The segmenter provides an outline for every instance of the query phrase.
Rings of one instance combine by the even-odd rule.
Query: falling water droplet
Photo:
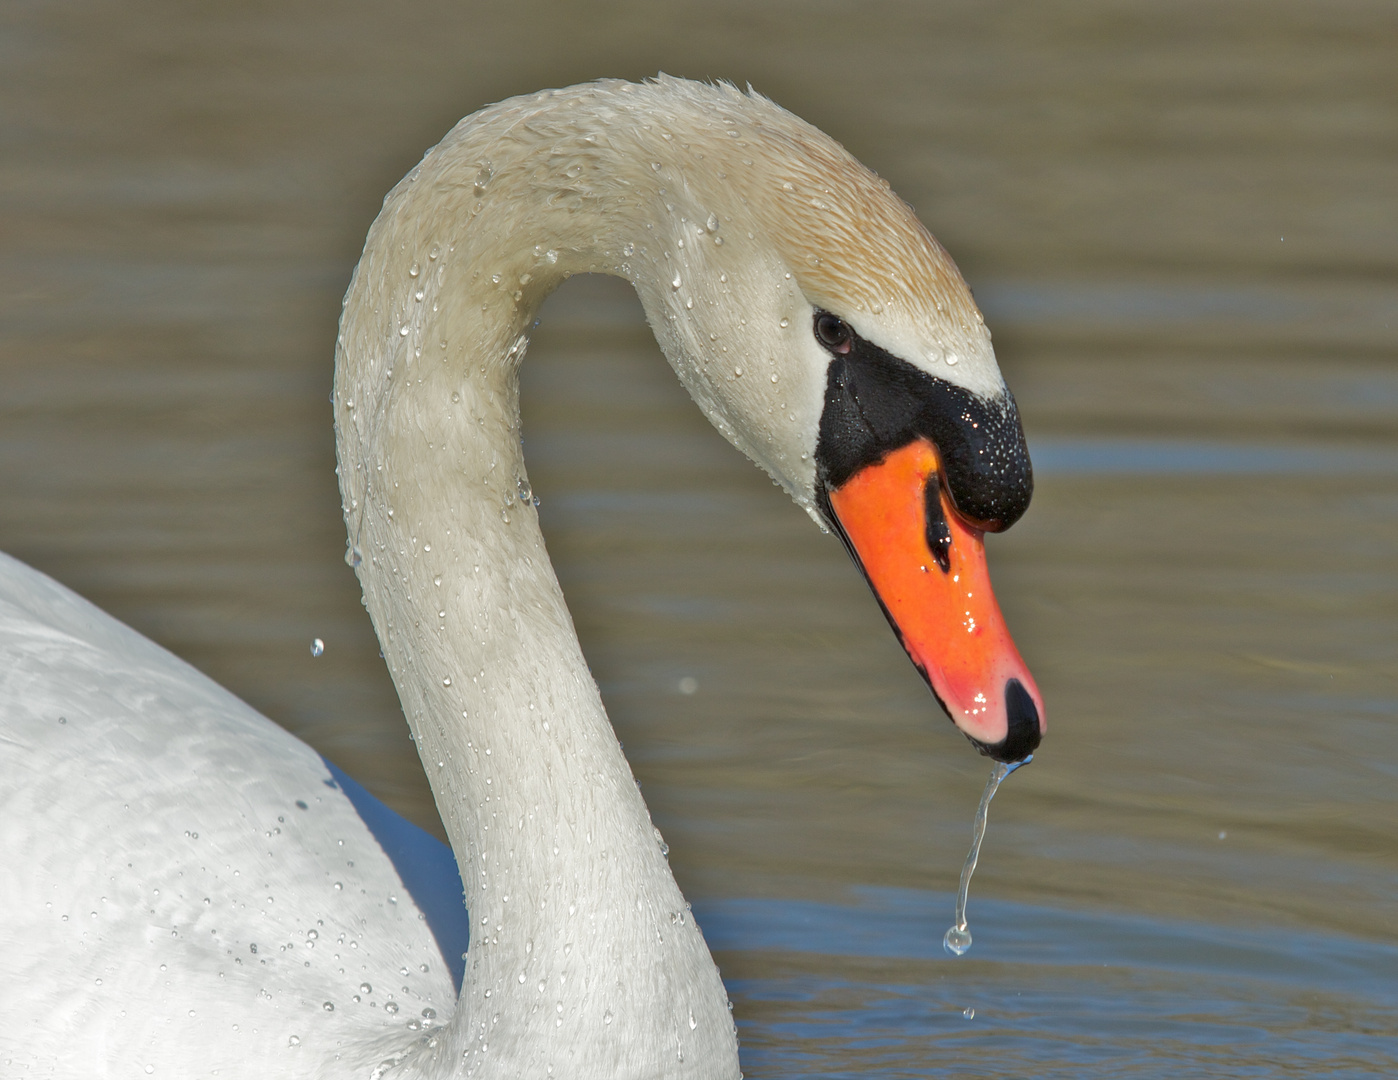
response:
[[[956,956],[964,955],[972,945],[972,936],[967,927],[966,910],[969,885],[978,861],[979,853],[986,829],[988,807],[1002,781],[1018,768],[1033,760],[1030,754],[1019,762],[1011,763],[996,762],[978,805],[973,824],[972,843],[962,870],[956,903],[955,922],[945,933],[943,942],[945,950]]]
[[[319,638],[314,638],[310,649],[312,657],[320,657],[324,652],[324,644],[323,640]]]

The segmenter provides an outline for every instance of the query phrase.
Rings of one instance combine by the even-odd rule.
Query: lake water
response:
[[[747,81],[838,137],[915,205],[971,281],[1023,412],[1039,483],[1027,517],[987,545],[1000,603],[1049,704],[1050,736],[996,797],[969,908],[975,948],[959,961],[940,952],[975,805],[989,770],[938,712],[843,552],[708,427],[671,376],[624,284],[579,278],[550,300],[524,369],[525,448],[548,542],[616,727],[731,989],[749,1076],[1374,1077],[1398,1074],[1398,85],[1398,8],[1380,3],[761,4],[419,5],[76,3],[9,4],[0,21],[0,544],[197,664],[428,828],[441,830],[343,553],[327,399],[338,302],[379,198],[460,115],[509,94],[604,75],[676,74]]]

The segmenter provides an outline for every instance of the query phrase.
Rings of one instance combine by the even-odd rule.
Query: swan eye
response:
[[[824,346],[839,354],[845,354],[850,351],[853,334],[851,329],[842,319],[827,312],[818,312],[815,321],[815,335]]]

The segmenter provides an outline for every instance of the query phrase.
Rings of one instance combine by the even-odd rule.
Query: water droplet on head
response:
[[[288,1042],[288,1046],[297,1046],[301,1043],[300,1037],[294,1034],[289,1037]]]
[[[331,1001],[325,1001],[323,1004],[323,1010],[329,1012],[333,1012],[335,1007]]]
[[[413,262],[409,269],[409,276],[416,279],[420,273],[420,266],[417,262]]]
[[[360,990],[361,994],[367,995],[372,992],[372,985],[366,982],[360,984]]]
[[[390,1000],[385,1003],[384,1008],[385,1012],[392,1014],[396,1014],[399,1010],[399,1007],[396,1002]]]
[[[706,220],[705,227],[709,233],[713,233],[718,231],[720,224],[719,220],[716,214],[711,213]]]
[[[604,1013],[603,1019],[605,1024],[610,1025],[613,1020],[613,1015],[609,1008]]]
[[[682,283],[680,275],[677,272],[671,282],[672,288],[676,290],[680,288]]]

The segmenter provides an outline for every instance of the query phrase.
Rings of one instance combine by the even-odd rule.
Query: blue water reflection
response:
[[[1056,474],[1143,474],[1296,475],[1398,474],[1398,450],[1385,446],[1356,446],[1238,443],[1201,441],[1106,438],[1073,439],[1042,437],[1032,440],[1032,456],[1036,472]]]
[[[971,915],[977,944],[961,961],[945,956],[939,941],[952,912],[953,896],[898,889],[860,889],[849,904],[764,899],[722,900],[696,904],[695,913],[721,961],[743,972],[727,981],[736,1007],[748,1076],[1068,1077],[1082,1074],[1145,1077],[1393,1076],[1398,1073],[1398,947],[1334,935],[1149,919],[1128,915],[1060,910],[992,899],[975,900]],[[748,971],[742,954],[763,953],[759,974]]]

